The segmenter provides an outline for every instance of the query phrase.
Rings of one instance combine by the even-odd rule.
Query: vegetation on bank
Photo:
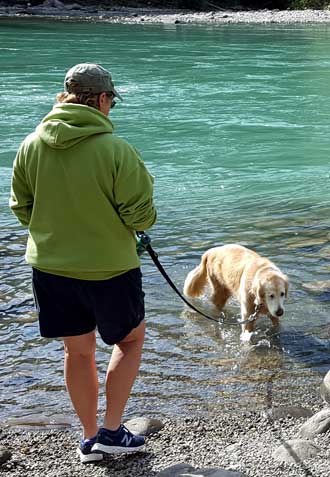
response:
[[[329,0],[60,0],[65,4],[72,4],[76,3],[82,6],[96,6],[105,9],[117,6],[134,7],[179,8],[191,9],[201,11],[234,9],[237,10],[244,10],[249,9],[253,10],[266,9],[322,9],[329,9]],[[27,5],[41,5],[45,0],[30,0],[2,1],[0,0],[0,4],[14,5],[12,3]]]

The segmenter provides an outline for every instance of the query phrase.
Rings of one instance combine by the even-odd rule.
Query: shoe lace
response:
[[[124,432],[128,434],[132,435],[132,434],[127,427],[123,424],[121,425],[123,426],[121,426]]]

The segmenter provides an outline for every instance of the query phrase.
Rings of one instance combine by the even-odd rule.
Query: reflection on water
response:
[[[164,281],[147,255],[142,257],[148,328],[141,371],[128,406],[127,414],[157,415],[217,412],[227,409],[265,406],[268,382],[272,380],[274,400],[298,402],[307,387],[316,389],[330,366],[329,283],[329,242],[330,210],[329,193],[330,109],[328,44],[330,33],[326,27],[299,26],[291,27],[236,26],[210,27],[178,26],[174,28],[112,25],[13,23],[3,20],[0,24],[0,40],[5,47],[16,49],[1,56],[0,91],[4,99],[2,103],[0,154],[0,354],[3,365],[0,370],[1,386],[0,419],[25,419],[32,425],[70,425],[71,407],[63,382],[61,340],[48,341],[39,337],[30,284],[30,271],[23,258],[27,233],[18,226],[7,207],[12,160],[19,143],[49,109],[56,93],[61,89],[64,70],[81,59],[80,40],[88,34],[89,46],[83,61],[97,61],[112,68],[126,100],[112,115],[118,132],[139,148],[147,165],[154,175],[159,221],[151,233],[154,248],[167,272],[180,290],[188,272],[198,264],[202,253],[211,247],[225,243],[240,243],[273,260],[290,277],[290,293],[280,332],[274,334],[267,319],[258,321],[256,341],[248,345],[240,343],[240,327],[232,323],[239,318],[239,306],[232,301],[226,309],[227,323],[218,325],[189,310]],[[100,376],[104,375],[111,351],[99,340],[97,354]],[[197,303],[207,313],[214,313],[206,296]],[[107,51],[112,51],[111,66]]]

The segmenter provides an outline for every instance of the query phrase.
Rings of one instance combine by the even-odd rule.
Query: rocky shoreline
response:
[[[311,24],[330,23],[330,10],[267,10],[249,11],[218,9],[213,11],[203,12],[167,9],[114,7],[110,9],[101,8],[96,1],[95,6],[81,6],[78,1],[71,4],[64,4],[59,0],[45,0],[43,4],[36,6],[17,4],[13,2],[4,2],[0,1],[0,18],[20,18],[31,19],[45,18],[63,21],[79,21],[132,24],[150,23],[171,24],[235,24],[239,23],[254,24]]]
[[[306,389],[299,402],[287,406],[275,405],[266,401],[264,410],[256,411],[251,410],[231,412],[219,409],[210,410],[208,416],[198,416],[162,419],[136,418],[125,423],[131,431],[147,436],[147,452],[126,456],[106,456],[102,462],[91,464],[81,464],[75,450],[80,437],[77,431],[65,430],[30,431],[17,428],[3,427],[0,431],[0,475],[15,477],[24,477],[28,475],[54,477],[85,477],[92,475],[96,477],[114,476],[119,477],[301,477],[330,477],[330,371],[321,384],[320,391]]]
[[[75,450],[79,439],[78,433],[67,431],[49,431],[39,432],[3,429],[0,435],[1,446],[5,446],[11,453],[11,458],[0,466],[0,474],[12,477],[40,476],[55,477],[86,477],[92,475],[98,477],[114,476],[119,477],[187,477],[195,475],[202,477],[330,477],[330,432],[313,437],[313,441],[299,438],[299,432],[307,418],[287,416],[271,421],[267,416],[257,413],[248,412],[241,414],[226,414],[209,419],[201,418],[183,418],[179,420],[163,420],[164,427],[158,432],[149,436],[147,440],[147,452],[128,456],[108,456],[99,464],[81,464]],[[281,452],[292,456],[292,462],[284,462],[275,455]],[[298,446],[307,442],[308,448],[302,450],[307,453],[307,458],[301,459]],[[327,413],[329,419],[329,409]]]

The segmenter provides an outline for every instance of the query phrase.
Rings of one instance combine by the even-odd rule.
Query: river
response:
[[[19,144],[50,109],[68,68],[79,62],[97,62],[111,70],[117,87],[125,100],[110,113],[116,133],[135,145],[155,178],[155,199],[158,210],[158,222],[150,232],[153,246],[167,272],[181,290],[187,272],[198,264],[201,254],[208,248],[225,243],[241,243],[272,259],[290,278],[290,291],[280,334],[274,337],[266,318],[258,324],[259,342],[245,346],[239,340],[240,328],[235,325],[218,325],[189,310],[166,283],[147,255],[142,257],[148,328],[142,366],[127,408],[127,416],[143,415],[156,416],[198,414],[210,410],[239,409],[249,405],[259,409],[264,405],[267,382],[271,379],[281,401],[292,400],[307,386],[318,386],[330,366],[329,281],[330,91],[329,27],[308,25],[124,25],[1,19],[0,24],[0,241],[1,280],[0,293],[1,421],[56,425],[76,424],[63,382],[62,343],[40,339],[32,301],[29,267],[24,262],[26,233],[18,224],[8,208],[11,168]],[[97,358],[102,384],[110,350],[98,340]],[[225,313],[231,321],[239,318],[239,306],[232,302]],[[214,313],[205,296],[198,304],[205,312]],[[100,410],[104,409],[104,400],[101,396]]]

